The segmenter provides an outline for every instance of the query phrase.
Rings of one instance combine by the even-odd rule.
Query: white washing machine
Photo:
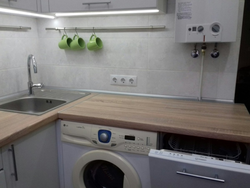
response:
[[[64,121],[61,121],[60,127],[61,129],[61,142],[59,143],[61,155],[62,170],[61,178],[63,179],[61,182],[61,187],[68,188],[150,188],[150,178],[149,159],[148,154],[151,149],[157,149],[157,133],[155,132],[140,131],[127,129],[80,123]]]

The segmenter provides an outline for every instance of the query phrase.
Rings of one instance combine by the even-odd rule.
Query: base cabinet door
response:
[[[7,181],[8,188],[59,188],[58,162],[57,157],[56,133],[55,126],[55,122],[54,122],[18,140],[3,148],[3,157],[5,173]]]
[[[4,171],[2,170],[0,170],[0,188],[7,188],[5,177]]]

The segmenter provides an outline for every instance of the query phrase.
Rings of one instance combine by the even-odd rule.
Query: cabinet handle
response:
[[[180,175],[184,175],[186,176],[198,178],[208,180],[214,181],[218,182],[225,183],[225,180],[221,179],[218,178],[218,174],[217,176],[216,174],[214,178],[210,177],[203,176],[189,173],[186,172],[186,169],[183,169],[182,173],[181,171],[176,171],[176,173]]]
[[[11,152],[12,152],[13,163],[14,169],[14,173],[12,174],[10,174],[15,176],[15,181],[18,181],[18,177],[16,164],[15,153],[14,146],[12,143],[11,147],[12,148],[7,150]]]
[[[10,1],[17,2],[17,0],[8,0],[10,3]]]
[[[108,5],[112,2],[110,1],[108,2],[92,2],[82,3],[82,5],[86,5],[90,6],[92,4],[107,4]]]

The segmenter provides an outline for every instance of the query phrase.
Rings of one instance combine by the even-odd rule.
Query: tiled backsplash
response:
[[[179,44],[174,42],[174,24],[175,0],[168,0],[168,13],[163,15],[141,15],[119,16],[105,16],[66,18],[61,18],[53,20],[25,18],[17,21],[14,16],[8,16],[4,15],[5,19],[0,18],[0,24],[10,20],[12,24],[32,26],[32,31],[23,33],[21,32],[13,32],[0,31],[0,47],[6,54],[0,54],[0,85],[1,87],[0,96],[21,90],[26,89],[27,77],[26,62],[28,54],[32,53],[37,57],[38,65],[38,74],[33,76],[35,81],[43,82],[45,85],[61,87],[67,87],[85,89],[161,95],[168,95],[190,97],[197,97],[199,93],[199,82],[201,57],[194,59],[190,56],[191,51],[194,47],[193,44]],[[210,52],[213,50],[214,44],[208,44],[204,65],[203,93],[202,97],[206,98],[217,99],[234,100],[234,94],[239,50],[244,0],[241,0],[237,41],[234,43],[227,43],[219,44],[220,57],[217,59],[210,58]],[[102,39],[104,46],[102,50],[94,52],[85,49],[81,51],[59,50],[58,45],[62,34],[57,31],[46,31],[45,28],[50,27],[70,27],[141,26],[146,25],[166,25],[167,29],[163,31],[127,32],[114,32],[110,31],[102,32],[96,32],[97,36]],[[110,74],[133,75],[138,75],[137,87],[118,86],[110,85]],[[79,34],[87,43],[92,33],[90,32],[79,32]],[[73,37],[74,32],[67,32],[70,37]]]
[[[25,26],[32,27],[32,30],[23,31],[5,30],[0,29],[0,96],[6,95],[27,89],[28,74],[27,73],[27,60],[28,54],[32,53],[37,54],[38,52],[38,47],[39,43],[37,27],[37,20],[32,18],[0,14],[0,25],[17,26]]]

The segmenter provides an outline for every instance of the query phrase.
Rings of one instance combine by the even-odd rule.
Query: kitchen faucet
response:
[[[30,54],[28,57],[27,63],[28,71],[28,85],[29,95],[33,95],[33,91],[32,89],[33,87],[42,88],[43,86],[43,84],[42,83],[34,84],[33,83],[31,78],[31,74],[30,67],[31,63],[32,63],[34,71],[34,73],[37,73],[37,66],[36,61],[34,55]]]

